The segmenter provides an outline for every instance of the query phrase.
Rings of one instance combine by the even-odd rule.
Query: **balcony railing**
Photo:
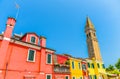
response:
[[[54,66],[54,72],[57,73],[70,73],[70,69],[69,66]]]

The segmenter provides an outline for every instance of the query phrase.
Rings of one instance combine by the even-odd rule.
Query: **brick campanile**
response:
[[[89,58],[94,58],[99,61],[102,61],[102,56],[101,58],[100,50],[97,38],[96,34],[96,30],[95,30],[94,26],[89,18],[87,17],[85,29],[86,34],[87,38],[87,44],[88,48]]]

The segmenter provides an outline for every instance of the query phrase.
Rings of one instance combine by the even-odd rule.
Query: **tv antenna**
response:
[[[18,18],[19,12],[20,7],[18,3],[15,2],[15,7],[16,5],[17,10],[15,18],[16,20]]]

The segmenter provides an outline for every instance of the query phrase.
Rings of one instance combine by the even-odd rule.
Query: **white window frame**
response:
[[[66,79],[67,76],[68,78],[69,79],[69,75],[65,75],[65,79]]]
[[[30,43],[36,44],[36,36],[32,35],[30,37]],[[34,37],[35,37],[35,43],[31,42],[31,38]]]
[[[46,65],[47,64],[52,64],[52,54],[48,53],[46,57]],[[48,55],[51,55],[51,63],[49,63],[47,62],[48,60]]]
[[[27,61],[30,62],[35,62],[36,52],[36,50],[30,49],[28,51],[27,57]],[[34,51],[34,57],[33,61],[29,60],[29,51],[32,50]]]
[[[47,79],[47,75],[50,75],[51,77],[51,79],[52,79],[52,74],[46,74],[46,79]]]

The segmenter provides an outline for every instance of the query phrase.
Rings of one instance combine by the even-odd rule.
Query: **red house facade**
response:
[[[39,36],[35,33],[27,33],[24,35],[23,36],[19,35],[15,34],[17,35],[12,36],[12,32],[15,26],[16,20],[14,18],[10,17],[9,17],[6,24],[6,28],[3,34],[0,35],[0,79],[54,79],[53,76],[53,55],[55,51],[56,50],[51,49],[46,47],[46,38],[42,36]]]
[[[87,61],[83,59],[81,63],[82,63],[82,67],[83,79],[89,79],[89,75],[88,70]]]
[[[67,61],[69,61],[69,58],[67,56],[55,54],[54,57],[54,79],[70,79],[70,67],[68,63],[67,65]]]

